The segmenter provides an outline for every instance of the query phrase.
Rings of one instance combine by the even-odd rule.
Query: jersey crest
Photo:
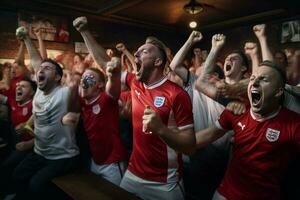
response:
[[[99,104],[97,104],[92,107],[92,112],[95,114],[99,114],[101,109]]]
[[[25,116],[28,114],[28,108],[26,107],[25,106],[22,110],[22,115]]]
[[[274,129],[268,128],[266,132],[266,137],[269,142],[274,142],[278,140],[279,139],[280,131]]]
[[[157,108],[159,108],[163,106],[165,101],[165,97],[160,96],[156,96],[158,97],[155,97],[154,102],[154,106]]]

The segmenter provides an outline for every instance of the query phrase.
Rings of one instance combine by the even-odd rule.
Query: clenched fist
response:
[[[188,40],[192,42],[193,43],[195,43],[201,41],[203,37],[201,32],[197,31],[193,31],[190,35]]]
[[[80,32],[86,30],[87,30],[88,25],[87,18],[85,17],[80,17],[76,18],[73,22],[73,26],[77,29],[76,30]]]
[[[246,54],[250,56],[254,56],[253,55],[257,54],[258,51],[257,44],[252,42],[248,42],[246,43],[245,44],[244,49]]]
[[[258,24],[260,25],[255,25],[253,28],[253,30],[255,34],[257,37],[258,38],[265,37],[265,29],[266,25],[264,24]]]
[[[153,110],[151,108],[149,105],[147,105],[145,111],[144,109],[143,122],[143,130],[145,133],[152,134],[152,133],[159,134],[159,130],[164,126],[161,120],[160,115]]]
[[[28,29],[26,27],[22,26],[16,29],[16,37],[21,40],[24,40],[27,36],[28,38]]]
[[[116,45],[116,49],[121,52],[124,52],[126,49],[125,45],[123,43],[119,43]]]
[[[226,37],[225,35],[221,34],[215,34],[212,38],[212,48],[218,49],[222,48],[225,43]]]
[[[112,61],[107,62],[106,71],[106,75],[109,77],[113,77],[115,75],[120,73],[121,65],[120,59],[118,57],[114,57],[110,60]]]

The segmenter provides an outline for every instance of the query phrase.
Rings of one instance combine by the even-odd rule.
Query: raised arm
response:
[[[97,64],[102,67],[105,68],[107,63],[110,59],[105,50],[101,45],[99,45],[88,29],[88,25],[87,18],[85,17],[78,17],[73,21],[73,25],[79,32],[83,38],[86,45],[89,51]]]
[[[16,31],[16,35],[18,39],[23,40],[26,46],[27,50],[29,54],[31,66],[32,66],[35,72],[36,72],[40,65],[42,61],[42,59],[36,48],[34,46],[28,34],[28,32],[27,28],[23,27],[19,27]]]
[[[42,38],[43,38],[42,35],[43,34],[40,28],[38,28],[34,30],[34,34],[36,35],[38,41],[40,54],[43,60],[47,59],[47,53],[44,42]]]
[[[246,42],[244,47],[245,53],[246,54],[250,57],[252,64],[252,73],[256,71],[260,61],[259,60],[257,44],[256,43],[248,42]]]
[[[195,86],[198,91],[203,93],[211,98],[216,99],[218,98],[218,92],[215,83],[212,83],[210,80],[214,72],[215,68],[216,59],[218,55],[220,50],[223,46],[225,42],[226,37],[222,34],[217,34],[212,37],[212,46],[209,54],[205,62],[203,71],[202,72],[200,76],[197,80]]]
[[[272,61],[274,60],[273,54],[271,52],[267,43],[267,38],[265,34],[266,25],[264,24],[260,24],[255,26],[254,25],[253,30],[254,32],[259,41],[261,47],[262,55],[262,59],[263,61],[267,60]]]
[[[106,92],[115,99],[117,100],[119,98],[121,90],[121,66],[120,59],[116,57],[113,57],[107,64],[106,70],[106,74],[108,78],[106,85]]]
[[[196,146],[197,148],[201,148],[204,147],[213,142],[224,135],[226,132],[225,130],[221,129],[220,129],[214,125],[211,125],[211,126],[196,133]]]
[[[193,31],[190,35],[188,39],[185,43],[176,54],[170,64],[170,68],[184,81],[182,82],[187,82],[187,78],[188,70],[183,67],[182,65],[185,58],[187,54],[194,44],[202,39],[202,35],[201,33],[197,31]]]
[[[25,46],[23,41],[20,41],[20,45],[17,56],[15,60],[17,62],[22,63],[26,63],[24,62],[25,56]]]
[[[133,69],[128,69],[129,66],[127,66],[128,71],[132,72],[136,72],[137,66],[136,68],[136,64],[134,60],[135,59],[133,55],[131,54],[123,43],[119,43],[116,45],[116,49],[126,56],[128,59]]]

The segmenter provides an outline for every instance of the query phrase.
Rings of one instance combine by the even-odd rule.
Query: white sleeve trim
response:
[[[126,79],[128,72],[126,71],[122,71],[121,74],[121,83],[124,84],[126,83]]]
[[[218,120],[216,120],[215,123],[214,123],[217,128],[223,130],[227,130],[223,128],[220,124]]]
[[[183,130],[191,128],[195,127],[194,126],[194,124],[190,124],[188,125],[183,126],[177,128],[180,130]]]

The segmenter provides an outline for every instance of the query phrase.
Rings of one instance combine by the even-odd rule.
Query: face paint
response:
[[[96,82],[93,75],[88,74],[81,79],[82,84],[82,88],[86,89],[95,85],[96,83]]]

